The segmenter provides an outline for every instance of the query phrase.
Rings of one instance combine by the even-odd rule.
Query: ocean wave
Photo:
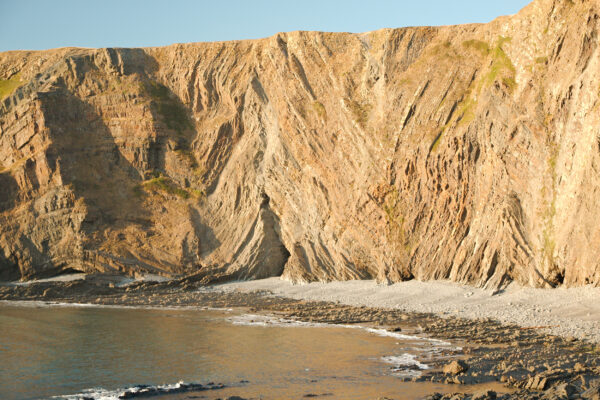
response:
[[[227,320],[235,325],[250,326],[257,326],[292,327],[302,327],[306,328],[329,327],[356,327],[354,326],[338,325],[323,323],[317,323],[300,321],[276,317],[268,315],[246,314],[229,317]]]
[[[231,312],[235,310],[231,308],[223,308],[200,306],[184,306],[142,305],[99,304],[89,303],[59,302],[50,301],[28,300],[0,300],[0,305],[4,305],[16,307],[45,308],[94,308],[117,309],[149,310],[184,311],[210,311]]]
[[[417,356],[409,353],[405,353],[398,356],[385,356],[380,359],[385,363],[393,365],[392,369],[392,375],[404,378],[420,377],[423,374],[420,372],[431,368],[427,365],[417,360]]]
[[[432,359],[438,358],[443,353],[449,351],[459,351],[463,349],[449,342],[438,339],[413,335],[409,335],[391,331],[381,328],[372,328],[359,325],[339,324],[332,324],[316,322],[309,322],[299,321],[277,317],[269,315],[247,314],[233,316],[227,319],[230,322],[235,325],[271,327],[328,328],[339,328],[360,329],[372,334],[383,337],[390,337],[405,342],[416,342],[418,346],[413,349],[419,353],[421,358]],[[392,375],[404,378],[411,378],[421,376],[421,371],[429,369],[428,365],[417,360],[418,355],[407,353],[397,356],[388,356],[381,358],[381,361],[393,365],[392,371]]]
[[[95,400],[108,400],[129,399],[151,397],[169,394],[176,394],[190,392],[194,392],[221,389],[226,385],[210,383],[204,385],[196,383],[186,383],[181,381],[175,384],[155,385],[140,385],[113,390],[98,388],[85,389],[81,393],[70,395],[57,396],[51,397],[55,399],[72,400],[92,399]]]
[[[451,346],[453,345],[449,342],[437,339],[413,335],[407,335],[395,332],[392,332],[385,329],[379,328],[364,328],[369,332],[375,334],[379,336],[390,337],[395,338],[401,340],[410,340],[427,342],[432,343],[439,346]]]
[[[420,370],[426,370],[431,368],[426,364],[422,363],[417,360],[417,356],[409,353],[405,353],[398,356],[386,356],[381,358],[382,361],[388,364],[391,364],[398,368],[406,367],[410,367],[417,368]]]
[[[396,332],[392,332],[382,328],[371,328],[359,325],[339,324],[334,324],[315,322],[309,322],[293,320],[268,315],[248,314],[242,314],[227,319],[234,325],[257,326],[290,327],[321,328],[327,327],[330,328],[339,328],[362,329],[378,336],[389,337],[405,341],[416,341],[433,345],[445,348],[452,348],[458,350],[462,349],[459,347],[455,347],[449,342],[433,338],[413,335],[408,335]]]

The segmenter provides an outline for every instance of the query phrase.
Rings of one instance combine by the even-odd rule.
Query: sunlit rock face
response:
[[[0,53],[0,280],[40,278],[72,269],[87,272],[156,273],[171,276],[194,274],[206,282],[279,276],[296,282],[377,278],[381,281],[443,279],[496,288],[513,281],[532,286],[600,284],[600,68],[597,1],[536,0],[518,14],[480,25],[382,30],[363,34],[294,32],[254,41],[191,44],[141,49],[74,49]]]

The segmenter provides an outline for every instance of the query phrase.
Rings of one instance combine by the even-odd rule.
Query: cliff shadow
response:
[[[174,171],[167,171],[166,155],[170,151],[175,152],[187,167],[193,169],[197,168],[197,161],[192,148],[192,144],[197,134],[189,109],[171,89],[146,75],[142,81],[143,94],[151,100],[149,108],[153,119],[156,123],[155,128],[158,133],[156,140],[150,144],[149,153],[149,164],[156,171],[170,175],[181,175]]]
[[[19,191],[19,187],[16,180],[9,171],[0,172],[0,282],[17,280],[21,278],[21,274],[18,261],[14,255],[9,253],[13,240],[10,234],[7,230],[11,231],[11,223],[8,219],[8,216],[2,216],[1,214],[11,209],[17,205]],[[8,250],[9,254],[4,253]]]
[[[83,101],[65,88],[60,87],[53,91],[40,94],[44,114],[52,143],[47,151],[48,162],[53,170],[59,170],[64,184],[71,186],[77,198],[84,199],[88,211],[81,228],[87,233],[94,234],[102,231],[109,225],[121,227],[132,224],[141,225],[150,224],[149,215],[143,204],[144,191],[138,190],[143,178],[136,168],[122,156],[110,130],[93,106]]]
[[[16,201],[19,191],[19,187],[16,180],[9,171],[0,172],[0,214],[12,208],[16,205]]]
[[[204,258],[208,256],[221,245],[221,243],[214,233],[213,229],[204,223],[202,218],[199,212],[194,208],[190,206],[189,210],[191,221],[193,225],[195,235],[199,239],[200,243],[200,257]]]

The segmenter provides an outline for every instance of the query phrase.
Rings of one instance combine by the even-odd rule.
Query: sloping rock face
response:
[[[512,281],[531,286],[600,284],[600,111],[599,2],[595,0],[536,0],[518,14],[481,25],[385,30],[362,34],[295,32],[255,41],[191,44],[142,49],[65,49],[37,52],[1,52],[0,56],[0,279],[33,279],[69,270],[194,275],[207,281],[281,276],[296,282],[376,278],[380,280],[445,279],[495,288]]]

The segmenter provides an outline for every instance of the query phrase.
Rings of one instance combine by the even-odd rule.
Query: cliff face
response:
[[[384,30],[362,34],[295,32],[255,41],[191,44],[142,49],[68,49],[0,54],[0,280],[49,276],[65,270],[147,272],[174,275],[194,274],[207,281],[281,276],[294,281],[360,279],[447,279],[495,288],[513,280],[531,286],[600,284],[600,131],[600,63],[598,37],[600,3],[595,0],[537,0],[516,15],[480,25]]]

